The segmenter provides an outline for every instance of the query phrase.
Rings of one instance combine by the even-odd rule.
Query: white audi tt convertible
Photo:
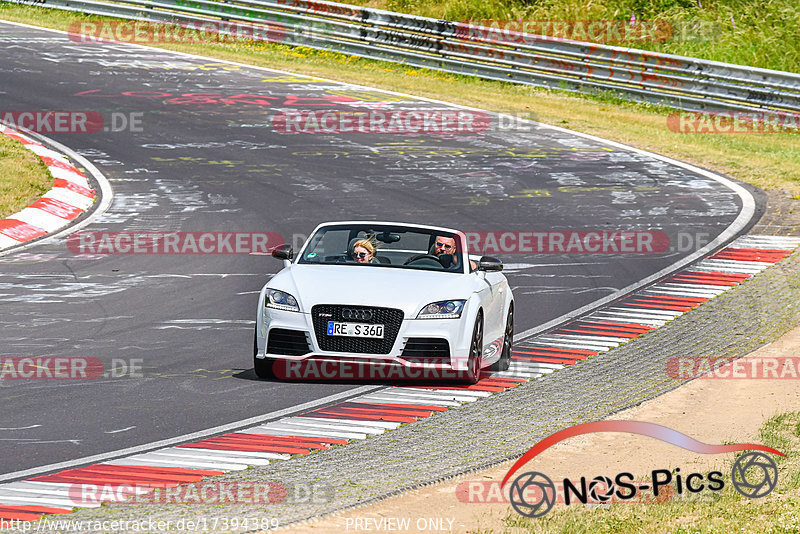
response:
[[[269,281],[260,292],[254,340],[254,369],[260,378],[331,379],[435,379],[450,378],[473,383],[479,379],[482,369],[506,370],[510,363],[514,313],[513,296],[498,259],[487,256],[470,258],[465,235],[457,230],[403,223],[353,221],[326,223],[317,227],[297,254],[285,246],[272,251],[273,256],[284,261],[284,268]]]

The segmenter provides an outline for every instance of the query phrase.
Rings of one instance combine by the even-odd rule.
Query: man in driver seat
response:
[[[458,256],[456,255],[457,249],[457,242],[454,237],[436,236],[432,252],[434,256],[439,257],[444,254],[449,254],[453,256],[452,265],[457,267],[458,261]],[[477,269],[477,265],[474,261],[470,260],[470,266],[471,270]]]

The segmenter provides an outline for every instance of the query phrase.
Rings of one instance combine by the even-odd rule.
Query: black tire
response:
[[[266,358],[257,358],[258,350],[256,333],[254,331],[254,350],[253,348],[254,356],[254,370],[256,375],[262,379],[272,379],[276,378],[273,368],[275,361],[274,359]]]
[[[468,384],[474,384],[480,379],[482,370],[481,365],[483,358],[482,349],[483,351],[483,322],[482,313],[479,311],[473,331],[468,360],[464,381]]]
[[[514,305],[512,301],[507,315],[502,353],[500,359],[492,365],[491,370],[494,371],[506,371],[510,368],[514,329]]]

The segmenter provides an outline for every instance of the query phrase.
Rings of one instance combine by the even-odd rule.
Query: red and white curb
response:
[[[100,506],[99,502],[87,503],[80,500],[80,485],[87,484],[96,487],[125,488],[120,491],[111,490],[100,494],[102,501],[113,502],[139,492],[172,487],[201,480],[207,477],[267,464],[358,440],[386,432],[402,425],[519,385],[526,379],[489,377],[472,386],[457,386],[428,388],[396,387],[369,393],[349,400],[243,430],[95,464],[0,485],[0,519],[30,521],[36,521],[46,514],[66,514],[75,508]]]
[[[522,342],[515,343],[509,370],[495,375],[534,378],[605,352],[659,327],[688,311],[736,286],[789,255],[800,243],[800,238],[793,237],[748,235],[740,237],[719,252],[680,271],[655,284],[609,304],[585,316]]]
[[[123,492],[109,491],[100,494],[100,500],[113,502],[137,493],[199,481],[207,477],[263,465],[381,434],[401,426],[505,390],[612,349],[663,325],[680,315],[739,284],[787,256],[800,244],[800,237],[745,236],[739,238],[723,250],[659,282],[556,329],[516,343],[512,355],[512,365],[508,371],[491,373],[474,385],[388,387],[330,405],[242,430],[94,464],[0,485],[0,519],[34,521],[46,514],[65,514],[79,507],[98,507],[99,503],[76,502],[76,486],[87,484],[96,487],[125,488]]]
[[[27,148],[39,156],[55,179],[53,187],[39,199],[28,207],[0,221],[0,251],[18,246],[34,239],[51,234],[67,226],[75,219],[92,206],[97,196],[91,187],[86,177],[63,155],[48,148],[42,144],[13,129],[0,125],[0,134],[4,134],[20,142]]]

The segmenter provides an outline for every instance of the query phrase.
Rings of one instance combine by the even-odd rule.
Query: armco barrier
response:
[[[45,7],[152,22],[194,23],[212,22],[218,30],[220,21],[242,22],[256,26],[279,25],[281,30],[273,33],[285,44],[341,52],[346,54],[490,79],[579,92],[610,92],[631,100],[654,103],[687,110],[731,110],[800,112],[800,75],[796,74],[626,48],[504,31],[500,39],[497,29],[318,0],[240,0],[221,2],[209,0],[122,0],[113,2],[92,0],[38,0],[37,4]]]

